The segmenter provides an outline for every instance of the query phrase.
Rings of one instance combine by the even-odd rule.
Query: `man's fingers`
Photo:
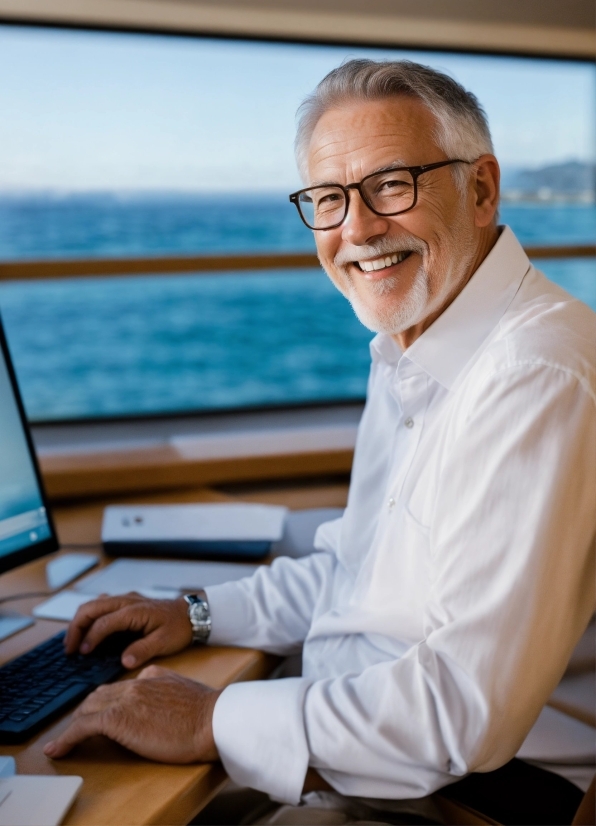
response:
[[[158,629],[144,637],[134,642],[125,649],[122,655],[121,661],[126,668],[131,669],[138,667],[154,657],[159,655],[164,652],[164,640],[163,635]]]
[[[44,748],[44,754],[49,757],[54,758],[62,757],[69,753],[75,745],[92,736],[102,733],[102,715],[100,713],[79,716],[73,720],[69,726],[56,740],[48,742]]]
[[[83,639],[79,649],[83,655],[92,651],[101,642],[107,637],[116,632],[129,630],[136,631],[143,631],[144,619],[135,609],[134,605],[127,605],[98,617],[89,628]]]
[[[67,653],[71,654],[78,650],[88,628],[99,618],[104,615],[115,611],[127,604],[131,604],[131,600],[126,597],[113,597],[104,596],[90,601],[80,606],[68,628],[65,639],[65,648]]]
[[[67,630],[65,638],[65,648],[67,653],[71,654],[78,650],[86,630],[98,616],[105,612],[107,599],[102,596],[98,599],[92,600],[80,606],[76,613]]]
[[[89,694],[77,709],[73,713],[73,717],[76,718],[100,712],[112,705],[116,702],[126,688],[126,682],[118,682],[111,684],[105,684],[99,687]]]
[[[65,641],[66,653],[71,654],[79,651],[83,654],[89,653],[104,639],[115,632],[124,631],[139,632],[145,639],[130,646],[124,653],[122,660],[124,666],[130,669],[143,664],[153,657],[176,652],[188,646],[192,639],[192,631],[187,617],[186,604],[183,600],[152,600],[133,593],[120,597],[99,598],[80,607],[68,630]]]
[[[151,665],[143,671],[143,679],[128,680],[98,689],[88,697],[67,729],[43,750],[48,757],[59,758],[69,753],[76,744],[94,735],[104,735],[142,756],[162,762],[181,763],[216,760],[218,756],[212,733],[213,708],[220,693],[174,673]]]

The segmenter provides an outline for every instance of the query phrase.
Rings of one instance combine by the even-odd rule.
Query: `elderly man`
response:
[[[294,805],[306,790],[325,787],[347,797],[390,802],[422,797],[468,773],[496,769],[514,756],[564,671],[572,650],[594,611],[593,499],[596,482],[594,314],[533,268],[509,227],[497,227],[499,173],[485,116],[475,97],[445,75],[414,63],[356,60],[331,72],[301,107],[296,149],[305,188],[290,197],[314,234],[321,265],[367,327],[378,333],[371,345],[372,365],[366,406],[359,429],[348,505],[342,518],[319,527],[313,554],[300,560],[281,558],[248,579],[211,588],[191,601],[149,601],[136,596],[99,599],[81,608],[67,634],[67,650],[88,651],[112,631],[133,627],[145,635],[122,655],[127,668],[184,648],[196,639],[287,654],[304,649],[301,677],[240,684],[216,691],[152,666],[138,680],[103,687],[86,699],[71,726],[45,752],[59,758],[83,739],[99,732],[152,759],[175,762],[221,760],[232,779]]]

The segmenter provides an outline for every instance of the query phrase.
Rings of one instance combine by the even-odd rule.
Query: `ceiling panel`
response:
[[[273,37],[294,39],[459,49],[520,54],[539,54],[593,59],[595,52],[595,8],[593,0],[485,0],[321,0],[0,0],[0,20],[26,21],[152,30]]]

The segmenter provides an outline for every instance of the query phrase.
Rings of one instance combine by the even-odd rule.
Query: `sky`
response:
[[[0,26],[0,193],[37,190],[63,192],[108,191],[290,191],[300,185],[293,158],[295,112],[301,100],[327,72],[349,57],[366,56],[382,58],[407,57],[446,71],[478,96],[489,117],[497,153],[503,167],[534,167],[571,159],[594,159],[595,131],[596,67],[587,63],[420,52],[270,43]]]

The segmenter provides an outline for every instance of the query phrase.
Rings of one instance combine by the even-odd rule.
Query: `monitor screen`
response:
[[[55,534],[47,507],[31,439],[25,417],[8,349],[0,321],[0,573],[58,548]]]

